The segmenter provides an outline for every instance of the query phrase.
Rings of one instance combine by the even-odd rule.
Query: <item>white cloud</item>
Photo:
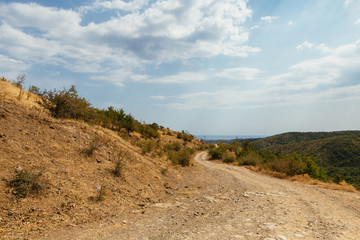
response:
[[[288,106],[300,104],[311,104],[321,102],[333,102],[360,99],[360,86],[358,77],[360,73],[360,39],[352,44],[342,45],[327,53],[327,56],[316,59],[301,62],[290,67],[287,72],[267,78],[262,81],[261,87],[255,87],[252,89],[241,89],[241,87],[235,85],[231,88],[224,88],[212,91],[204,91],[181,95],[172,97],[173,101],[163,104],[171,108],[188,109],[237,109],[282,106]],[[233,70],[225,70],[223,74]],[[312,47],[317,47],[313,44]]]
[[[260,18],[262,21],[271,22],[274,20],[278,19],[280,17],[276,16],[264,16]]]
[[[250,68],[241,67],[237,68],[225,69],[223,71],[215,74],[216,77],[231,79],[238,80],[253,80],[256,76],[258,74],[261,72],[260,70],[255,68]]]
[[[19,3],[1,4],[0,11],[0,50],[5,53],[11,58],[16,58],[34,64],[38,63],[62,66],[72,71],[93,74],[92,79],[108,79],[121,86],[126,77],[119,77],[118,70],[122,69],[127,72],[125,76],[138,81],[144,81],[141,76],[134,74],[134,69],[144,66],[151,61],[158,64],[171,61],[182,61],[194,58],[206,58],[219,55],[245,57],[250,54],[260,52],[259,48],[246,45],[250,34],[242,25],[251,17],[252,11],[246,5],[247,0],[225,0],[189,1],[167,0],[152,2],[145,0],[123,1],[119,0],[107,1],[96,0],[91,6],[80,8],[79,12],[68,10],[42,6],[34,3]],[[93,10],[92,14],[101,13],[104,9],[109,11],[118,10],[125,10],[121,14],[98,23],[92,22],[86,25],[82,25],[88,10]],[[180,81],[173,78],[170,82]]]
[[[307,41],[306,41],[300,45],[299,45],[295,48],[299,50],[304,50],[306,48],[313,48],[314,44],[311,43]]]
[[[156,78],[150,78],[144,81],[150,83],[170,84],[179,84],[191,82],[196,82],[203,81],[207,79],[207,75],[202,73],[184,72],[180,72],[180,73],[173,75]]]
[[[157,96],[150,96],[150,98],[157,100],[164,100],[167,98],[164,96],[159,95]]]
[[[309,49],[313,49],[321,51],[323,53],[327,53],[331,52],[331,48],[330,48],[326,45],[322,43],[323,44],[316,45],[310,42],[306,41],[300,45],[297,46],[296,49],[301,50],[303,50],[307,48]]]
[[[148,5],[149,0],[136,0],[128,2],[127,2],[120,0],[105,1],[101,0],[97,0],[88,6],[84,6],[80,9],[82,12],[87,11],[94,11],[98,9],[116,9],[128,11],[134,11],[142,9],[144,6]]]
[[[291,21],[288,21],[287,25],[289,26],[293,26],[294,25],[293,21],[289,20]]]
[[[360,24],[360,18],[358,19],[353,23],[356,25]]]

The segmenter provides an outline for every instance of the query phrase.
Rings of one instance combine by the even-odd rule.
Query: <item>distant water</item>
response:
[[[268,136],[262,135],[196,135],[194,136],[198,139],[211,140],[224,140],[241,139],[260,138],[266,137]]]

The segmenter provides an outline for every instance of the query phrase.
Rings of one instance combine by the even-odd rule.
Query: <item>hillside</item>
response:
[[[254,142],[254,145],[264,151],[269,151],[275,153],[280,153],[284,155],[294,153],[314,157],[317,163],[324,168],[330,177],[334,177],[339,174],[348,182],[360,189],[360,131],[342,131],[340,132],[303,133],[289,133],[277,135]]]
[[[253,142],[253,145],[258,149],[268,147],[281,145],[302,142],[316,140],[334,137],[341,136],[356,136],[360,135],[360,131],[336,131],[332,132],[291,132],[279,134],[261,139]]]
[[[141,134],[134,132],[130,133],[113,131],[99,126],[69,119],[59,119],[51,117],[48,111],[37,103],[40,99],[35,95],[24,91],[4,80],[0,80],[0,175],[2,179],[0,183],[0,239],[31,238],[58,229],[64,229],[77,225],[110,219],[132,211],[141,214],[143,208],[146,204],[160,202],[172,192],[171,188],[181,182],[182,175],[185,170],[172,164],[164,149],[176,145],[181,149],[185,147],[195,149],[199,143],[196,139],[186,142],[176,137],[176,133],[167,129],[158,130],[160,136],[157,140],[150,138],[144,139]],[[16,184],[16,176],[26,176],[31,183],[25,182],[18,188],[10,184]],[[38,189],[28,187],[37,185]]]

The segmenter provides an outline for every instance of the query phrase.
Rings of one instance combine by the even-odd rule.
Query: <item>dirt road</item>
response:
[[[184,172],[181,177],[182,183],[178,186],[168,189],[170,198],[140,206],[138,210],[125,213],[121,219],[107,221],[100,225],[96,224],[87,226],[75,227],[70,231],[55,233],[44,238],[63,239],[188,239],[317,239],[360,239],[360,194],[318,188],[314,186],[299,184],[258,174],[244,168],[207,161],[207,152],[201,152],[196,157],[197,166],[192,170]]]

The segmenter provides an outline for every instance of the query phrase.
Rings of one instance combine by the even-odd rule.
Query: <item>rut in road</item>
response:
[[[360,239],[360,194],[324,189],[313,186],[295,183],[262,175],[241,167],[222,164],[208,161],[207,152],[200,152],[195,158],[197,163],[194,169],[184,172],[182,182],[169,198],[145,207],[141,213],[134,211],[120,219],[110,221],[100,226],[88,226],[65,233],[55,233],[54,239],[67,239],[71,238],[82,239],[269,239]]]

